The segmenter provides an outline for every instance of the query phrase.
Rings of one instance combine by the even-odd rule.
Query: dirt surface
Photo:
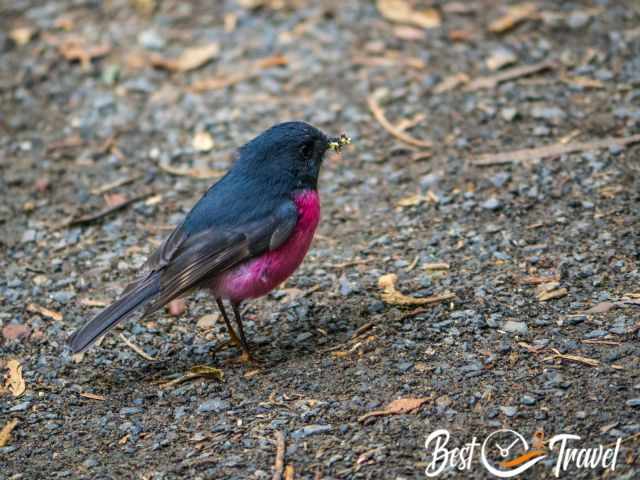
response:
[[[615,472],[571,467],[565,478],[640,478],[638,451],[640,427],[638,177],[640,147],[616,140],[606,147],[486,166],[473,163],[482,154],[640,134],[640,4],[634,1],[536,2],[533,11],[515,24],[493,24],[507,13],[508,2],[423,2],[416,8],[437,7],[426,18],[433,28],[391,21],[372,2],[252,1],[233,2],[115,1],[30,2],[18,0],[0,5],[0,249],[0,362],[19,361],[27,390],[15,398],[5,385],[0,400],[0,426],[19,421],[0,451],[0,478],[272,478],[276,462],[276,431],[285,434],[283,478],[421,478],[432,459],[424,440],[435,429],[448,429],[456,447],[501,428],[513,428],[530,440],[535,430],[581,435],[575,446],[593,447],[623,439]],[[65,348],[66,337],[120,292],[148,255],[230,162],[230,152],[272,124],[291,119],[307,120],[331,134],[347,132],[355,141],[341,156],[328,156],[321,179],[323,220],[312,250],[299,271],[278,292],[246,306],[246,327],[263,367],[233,364],[238,351],[221,347],[228,337],[205,292],[188,298],[186,312],[177,316],[164,312],[117,330],[79,359]],[[454,292],[454,299],[427,306],[398,305],[382,300],[379,277],[396,273],[398,290],[415,298]],[[404,397],[431,398],[414,412],[359,421],[359,417]],[[225,380],[199,379],[162,387],[198,364],[221,368]],[[470,471],[447,470],[443,477],[490,478],[476,454]],[[556,460],[552,455],[525,473],[524,478],[549,478]],[[377,107],[414,145],[392,135],[371,112]],[[513,78],[487,88],[474,81],[506,72]],[[532,75],[511,75],[511,69],[543,63]],[[120,332],[153,359],[146,359],[123,342]],[[118,204],[123,207],[98,218],[86,218]]]

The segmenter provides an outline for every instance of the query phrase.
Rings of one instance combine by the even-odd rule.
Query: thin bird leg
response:
[[[251,354],[243,329],[242,318],[241,314],[239,310],[239,303],[232,302],[232,306],[234,313],[235,319],[238,329],[240,336],[240,341],[242,342],[243,354],[243,360],[247,360],[251,362],[257,363],[254,358]]]
[[[245,350],[243,341],[239,338],[232,326],[227,315],[223,302],[220,298],[216,298],[216,301],[225,323],[232,341],[236,346],[244,351]]]
[[[232,303],[232,307],[234,312],[235,320],[238,327],[239,336],[242,343],[244,349],[248,352],[249,350],[245,335],[243,329],[241,314],[239,310],[239,304]]]

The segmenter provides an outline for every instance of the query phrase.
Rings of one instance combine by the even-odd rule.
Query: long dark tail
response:
[[[120,322],[128,318],[160,292],[159,274],[155,273],[126,289],[122,297],[99,313],[99,314],[78,330],[69,338],[69,344],[74,353],[82,352],[88,348],[104,334]]]

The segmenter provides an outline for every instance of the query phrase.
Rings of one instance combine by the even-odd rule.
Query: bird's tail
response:
[[[74,353],[82,352],[88,348],[104,334],[120,322],[128,318],[153,298],[160,290],[159,272],[156,272],[127,288],[118,300],[103,310],[96,316],[81,328],[74,333],[69,339],[69,345]]]

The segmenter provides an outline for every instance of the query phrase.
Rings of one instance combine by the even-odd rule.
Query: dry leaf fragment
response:
[[[568,294],[568,290],[564,287],[562,288],[554,289],[540,292],[537,296],[538,300],[542,302],[543,301],[548,301],[554,299],[562,298]]]
[[[106,42],[100,44],[88,46],[85,41],[79,38],[72,37],[66,39],[58,45],[58,50],[66,60],[73,62],[74,61],[79,61],[83,69],[88,70],[93,59],[102,57],[108,54],[111,50],[111,45]]]
[[[167,59],[157,54],[151,56],[151,62],[154,66],[177,72],[187,72],[198,68],[206,64],[218,55],[219,51],[219,45],[215,43],[205,45],[187,48],[176,58]]]
[[[103,195],[104,201],[108,208],[117,208],[125,204],[128,200],[127,196],[123,194],[119,193],[108,193]]]
[[[488,69],[492,71],[495,71],[507,66],[515,63],[519,59],[514,52],[508,49],[504,48],[498,48],[492,52],[485,62]]]
[[[189,381],[200,378],[210,378],[215,379],[221,382],[224,381],[224,373],[219,369],[205,365],[197,365],[192,367],[188,373],[178,378],[162,384],[159,386],[162,388],[168,388]]]
[[[0,448],[2,448],[9,443],[11,437],[11,433],[18,424],[18,419],[14,418],[8,422],[0,431]]]
[[[592,367],[596,367],[600,365],[600,363],[598,360],[576,355],[562,354],[556,349],[551,349],[555,354],[544,358],[545,361],[553,359],[560,359],[570,361],[577,363],[581,363]]]
[[[19,27],[12,29],[9,33],[9,38],[18,46],[22,46],[28,43],[32,38],[35,32],[34,28],[26,27]]]
[[[532,440],[532,449],[540,449],[540,450],[545,448],[545,437],[543,428],[541,427],[534,432]]]
[[[469,83],[470,79],[468,75],[463,73],[458,73],[445,78],[440,82],[433,88],[433,94],[440,94],[454,89],[464,84]]]
[[[101,395],[88,392],[80,392],[79,395],[83,397],[95,400],[103,401],[107,400],[105,399],[107,398]]]
[[[448,263],[440,262],[436,262],[432,263],[428,263],[424,264],[423,268],[426,270],[435,271],[449,270],[450,266]]]
[[[415,41],[424,40],[425,36],[424,30],[404,25],[401,25],[394,28],[393,31],[394,35],[399,38],[404,40]]]
[[[203,152],[208,152],[213,149],[214,145],[214,141],[212,137],[208,132],[204,131],[198,131],[194,136],[192,140],[192,146],[196,151]]]
[[[143,15],[148,16],[152,15],[156,8],[157,7],[156,0],[130,0],[133,6],[139,13]]]
[[[9,323],[2,328],[2,336],[9,340],[17,340],[28,337],[32,330],[27,326],[22,324],[16,323]]]
[[[394,414],[400,414],[411,413],[419,409],[423,404],[432,399],[431,397],[424,397],[420,398],[402,398],[394,400],[383,409],[371,412],[364,415],[359,418],[358,421],[363,422],[372,417],[384,416]]]
[[[534,285],[547,284],[553,282],[557,282],[558,278],[555,276],[540,276],[531,275],[523,277],[519,280],[519,284],[528,285]]]
[[[418,10],[414,10],[410,4],[405,0],[377,0],[377,7],[382,16],[393,22],[414,25],[426,29],[438,27],[441,23],[441,17],[438,11],[434,9]]]
[[[401,199],[397,202],[397,206],[402,207],[407,207],[416,206],[429,201],[429,196],[420,194],[413,194],[415,195],[410,195]]]
[[[22,374],[22,366],[17,360],[12,359],[7,362],[5,367],[8,371],[8,373],[5,377],[5,389],[11,392],[14,397],[19,397],[25,392],[26,386]]]
[[[513,28],[527,19],[532,18],[537,11],[536,5],[532,3],[522,3],[524,4],[519,4],[509,7],[506,14],[490,23],[489,30],[494,33],[503,33]]]
[[[56,321],[60,321],[63,319],[63,315],[57,311],[51,310],[39,305],[30,302],[27,306],[27,310],[33,313],[37,313],[45,317],[50,318]]]
[[[389,304],[396,305],[423,305],[436,303],[448,300],[454,298],[455,294],[448,292],[438,295],[428,297],[418,298],[405,295],[398,291],[395,286],[397,279],[397,274],[387,274],[380,277],[378,281],[379,287],[383,289],[381,296],[383,301]]]

